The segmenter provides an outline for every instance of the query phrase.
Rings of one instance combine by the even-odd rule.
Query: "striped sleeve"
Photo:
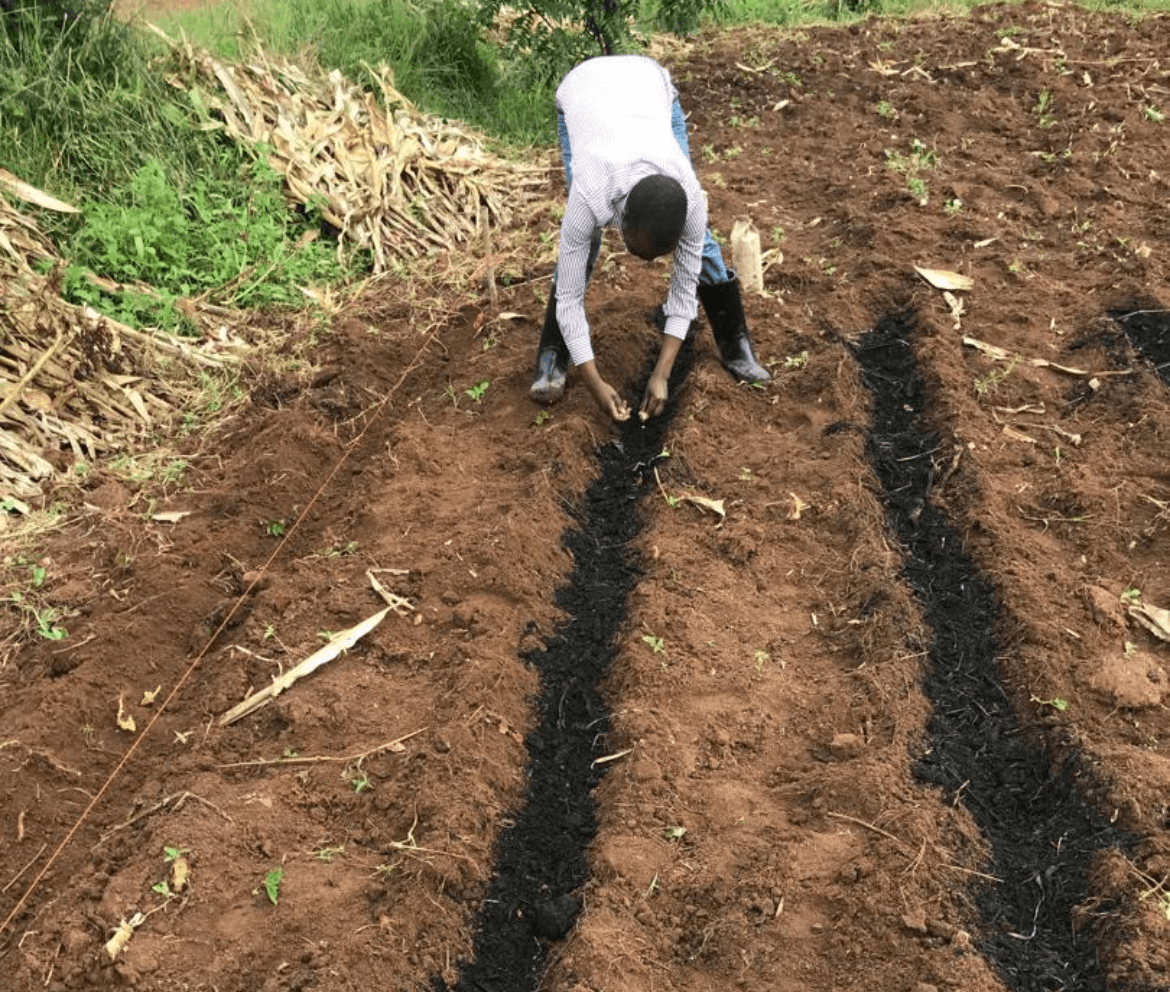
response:
[[[579,366],[593,359],[594,355],[584,305],[587,263],[591,239],[596,226],[594,217],[582,197],[571,190],[561,226],[559,256],[555,289],[557,297],[557,319],[573,365]]]

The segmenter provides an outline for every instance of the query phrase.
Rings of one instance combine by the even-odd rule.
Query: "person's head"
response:
[[[648,260],[674,252],[685,224],[688,204],[685,191],[677,180],[663,175],[651,175],[640,180],[628,194],[622,217],[622,233],[627,249],[638,257]]]

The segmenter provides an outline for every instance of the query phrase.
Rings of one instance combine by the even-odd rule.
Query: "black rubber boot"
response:
[[[771,377],[767,370],[760,365],[754,354],[746,323],[738,277],[732,272],[726,282],[704,285],[700,284],[698,288],[699,299],[712,326],[715,339],[724,366],[738,381],[755,382],[769,381]]]
[[[533,400],[543,403],[554,403],[563,396],[567,377],[569,354],[561,333],[556,313],[556,292],[555,285],[550,289],[550,296],[534,369],[533,381],[529,392]]]

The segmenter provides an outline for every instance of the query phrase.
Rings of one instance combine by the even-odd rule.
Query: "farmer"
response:
[[[613,420],[624,421],[631,415],[627,402],[601,376],[595,362],[583,303],[585,290],[599,251],[603,226],[620,227],[627,251],[647,261],[669,253],[674,258],[668,296],[659,316],[665,317],[660,351],[639,411],[642,418],[658,415],[665,407],[669,374],[701,300],[711,325],[724,367],[739,381],[761,382],[771,377],[755,358],[745,320],[738,279],[726,269],[718,245],[708,230],[705,199],[691,164],[684,116],[668,71],[649,57],[629,55],[595,57],[573,68],[557,89],[558,130],[569,198],[561,226],[560,252],[541,337],[530,394],[536,402],[553,403],[563,395],[570,358],[596,401]]]

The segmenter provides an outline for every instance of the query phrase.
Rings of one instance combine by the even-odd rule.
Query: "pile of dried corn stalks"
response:
[[[42,485],[55,471],[43,453],[70,448],[75,459],[91,460],[125,438],[139,436],[183,406],[182,386],[159,378],[156,371],[178,360],[187,368],[221,365],[223,358],[198,351],[170,337],[135,330],[61,299],[55,274],[45,275],[34,270],[32,263],[58,261],[52,247],[32,219],[15,208],[5,194],[57,211],[76,211],[0,169],[0,502],[8,508],[24,508],[23,500],[40,495]]]
[[[325,219],[339,231],[339,251],[368,250],[376,273],[437,251],[478,250],[488,231],[506,226],[517,209],[546,191],[551,159],[534,165],[510,162],[486,152],[477,136],[439,118],[422,114],[393,87],[390,70],[382,65],[373,73],[381,92],[381,102],[334,71],[325,76],[311,74],[293,64],[268,58],[258,46],[246,65],[228,65],[153,28],[171,45],[179,69],[169,77],[172,85],[189,93],[193,105],[209,109],[208,129],[218,128],[251,147],[266,147],[270,165],[285,176],[291,198],[319,206]]]
[[[508,162],[485,151],[478,137],[454,125],[420,113],[393,88],[388,68],[376,72],[382,103],[334,73],[316,76],[293,64],[273,61],[257,49],[247,65],[232,66],[163,35],[173,49],[170,83],[189,93],[193,106],[205,110],[205,129],[222,131],[263,155],[286,179],[291,200],[314,205],[339,232],[339,253],[368,250],[376,273],[441,250],[455,254],[481,251],[491,230],[506,227],[520,209],[531,206],[545,191],[552,159],[534,165]],[[222,364],[228,357],[196,348],[167,335],[138,331],[60,299],[56,277],[35,272],[32,263],[60,261],[32,219],[18,211],[4,195],[47,209],[71,212],[75,209],[5,173],[0,175],[0,505],[24,507],[21,499],[37,496],[54,469],[43,453],[71,449],[75,458],[87,460],[149,430],[158,421],[182,408],[191,371]],[[188,300],[193,320],[225,313]],[[168,365],[187,369],[185,375],[158,375]]]

